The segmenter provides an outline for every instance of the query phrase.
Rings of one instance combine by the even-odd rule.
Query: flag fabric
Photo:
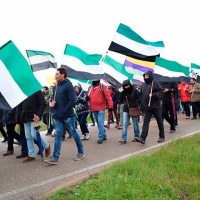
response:
[[[198,76],[200,75],[200,66],[196,64],[192,63],[191,64],[191,71],[192,69],[194,73]]]
[[[55,60],[53,55],[51,53],[40,51],[30,50],[26,50],[27,55],[29,59],[29,61],[33,71],[34,72],[42,70],[45,70],[51,68],[57,68],[57,64]]]
[[[185,66],[182,65],[177,62],[168,60],[160,57],[156,57],[155,67],[154,72],[154,80],[162,82],[176,82],[183,81],[188,83],[189,81],[189,75],[190,71],[189,67]]]
[[[88,91],[88,89],[92,82],[91,80],[77,79],[73,78],[69,76],[68,77],[68,78],[72,83],[73,86],[77,85],[78,83],[81,84],[83,90]]]
[[[162,51],[164,47],[164,43],[162,41],[154,42],[149,42],[145,40],[130,28],[130,27],[120,23],[115,36],[109,47],[109,50],[112,51],[134,58],[143,60],[148,61],[155,61],[155,56],[159,55],[161,51]]]
[[[133,58],[127,56],[124,64],[125,66],[133,68],[140,71],[144,73],[148,71],[154,72],[155,62],[146,61]]]
[[[42,88],[42,87],[35,77],[28,63],[21,53],[12,41],[9,41],[1,47],[0,48],[0,69],[1,73],[0,84],[0,108],[8,110],[13,108],[16,106],[28,97]]]
[[[125,57],[124,55],[112,52],[109,52],[102,61],[101,66],[103,66],[105,74],[104,79],[112,84],[117,88],[120,88],[122,85],[123,81],[129,79],[131,82],[133,78],[133,74],[128,73],[125,66],[124,65]]]
[[[103,69],[99,64],[102,58],[102,55],[100,54],[89,54],[84,51],[78,47],[67,44],[64,53],[64,55],[61,66],[65,68],[67,72],[67,75],[73,78],[78,79],[83,79],[87,80],[96,79],[100,79],[104,78],[104,73]]]
[[[30,50],[26,50],[27,55],[31,66],[35,76],[38,80],[43,86],[48,86],[53,85],[55,74],[57,66],[57,63],[54,58],[53,54],[46,52],[42,51]]]

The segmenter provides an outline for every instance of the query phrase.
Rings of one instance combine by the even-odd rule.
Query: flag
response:
[[[190,72],[189,67],[185,66],[182,65],[177,62],[168,60],[160,57],[156,57],[156,59],[154,71],[154,80],[162,82],[178,82],[183,81],[188,83],[189,81],[189,74]]]
[[[192,69],[194,73],[199,76],[200,74],[200,66],[196,64],[192,63],[191,64],[191,71]]]
[[[68,78],[72,83],[73,86],[77,85],[78,83],[81,84],[83,90],[88,91],[88,89],[92,82],[91,80],[77,79],[73,78],[69,76],[68,77]]]
[[[12,41],[9,41],[1,47],[0,48],[0,69],[1,73],[0,84],[0,108],[8,110],[15,107],[16,106],[28,97],[42,88],[42,87],[35,77],[28,63],[21,53]]]
[[[33,72],[39,71],[41,70],[45,70],[51,68],[57,68],[57,64],[55,60],[53,55],[51,53],[40,51],[30,50],[26,50],[27,55],[29,59],[31,67],[32,67]]]
[[[88,54],[81,49],[75,46],[73,46],[69,44],[67,44],[64,53],[64,55],[61,66],[65,68],[67,72],[67,75],[74,78],[81,79],[89,80],[94,79],[100,79],[104,78],[104,73],[103,69],[99,64],[100,60],[101,62],[102,55],[98,54]]]
[[[121,54],[110,52],[106,55],[101,64],[101,66],[103,66],[105,74],[104,79],[112,84],[117,88],[120,88],[122,85],[123,81],[129,79],[131,82],[133,78],[133,74],[128,73],[125,66],[124,67],[125,56]]]
[[[113,51],[127,56],[141,60],[150,61],[155,61],[155,56],[159,55],[161,51],[162,51],[164,47],[164,43],[161,41],[153,42],[149,42],[145,40],[135,32],[129,27],[121,23],[120,23],[115,36],[109,47],[109,51]]]
[[[50,53],[42,51],[28,50],[26,50],[27,55],[31,66],[35,76],[38,80],[43,86],[48,86],[53,85],[55,74],[57,66],[57,62],[55,61],[54,56]]]

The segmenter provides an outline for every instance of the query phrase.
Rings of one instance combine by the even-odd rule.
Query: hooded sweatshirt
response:
[[[145,82],[142,84],[140,92],[141,98],[142,109],[145,110],[149,110],[154,109],[161,108],[161,101],[163,94],[163,90],[161,86],[158,82],[152,80],[154,79],[153,74],[150,70],[143,75],[144,78],[146,73],[149,77],[148,79],[144,79]],[[151,86],[152,88],[152,93],[151,102],[150,99],[149,94],[151,93]],[[149,102],[150,100],[150,106],[148,106]]]

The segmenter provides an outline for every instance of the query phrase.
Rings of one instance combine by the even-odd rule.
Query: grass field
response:
[[[94,176],[83,182],[78,183],[75,187],[60,189],[45,200],[65,200],[63,199],[73,200],[134,200],[196,200],[200,199],[200,134],[197,134],[191,137],[177,140],[162,147],[157,151],[149,155],[135,156],[123,162],[115,163],[109,168],[102,171],[98,176]]]

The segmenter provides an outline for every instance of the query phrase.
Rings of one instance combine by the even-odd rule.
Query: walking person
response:
[[[182,82],[178,84],[178,88],[180,96],[181,102],[184,108],[186,116],[186,119],[189,119],[190,117],[190,92],[189,94],[190,85],[185,83],[185,82],[182,81]]]
[[[12,154],[14,153],[14,149],[13,145],[14,143],[14,139],[16,139],[19,143],[20,141],[20,137],[19,135],[15,130],[16,123],[15,114],[16,107],[10,110],[3,110],[3,120],[2,120],[3,122],[6,126],[8,138],[8,145],[7,150],[3,155],[3,156],[7,156]]]
[[[4,139],[3,138],[2,143],[3,143],[8,141],[8,137],[4,129],[4,125],[3,121],[2,117],[3,119],[3,111],[4,110],[0,109],[0,132],[2,135]]]
[[[67,77],[67,73],[65,69],[63,68],[58,68],[56,72],[55,78],[57,82],[57,84],[53,91],[53,98],[51,101],[52,115],[54,122],[55,129],[56,131],[54,141],[54,149],[52,157],[50,159],[44,160],[47,164],[52,165],[57,165],[59,160],[62,141],[63,127],[67,125],[67,129],[74,139],[78,150],[78,154],[76,156],[74,160],[77,161],[82,159],[85,157],[84,150],[80,137],[77,132],[76,130],[75,123],[76,117],[73,109],[75,105],[76,101],[76,96],[74,88],[72,84]]]
[[[130,116],[129,112],[129,108],[139,107],[140,101],[139,93],[136,89],[131,83],[130,80],[124,80],[123,83],[123,90],[120,94],[120,101],[123,102],[124,102],[123,117],[123,123],[122,136],[120,141],[119,139],[119,143],[124,144],[128,143],[127,142],[127,132],[129,124],[129,118],[133,118],[132,119],[134,130],[134,137],[132,141],[133,142],[135,142],[135,138],[140,136],[140,131],[138,121],[138,116]]]
[[[77,84],[75,87],[76,97],[77,95],[77,100],[75,106],[76,113],[78,118],[78,120],[82,134],[81,140],[88,140],[90,138],[90,134],[88,129],[87,126],[87,122],[86,120],[89,113],[89,105],[87,101],[85,99],[87,95],[85,91],[82,88],[80,84]]]
[[[165,140],[164,127],[162,117],[162,109],[161,100],[163,96],[163,90],[161,86],[158,82],[152,80],[154,79],[153,74],[150,70],[143,75],[144,79],[144,83],[142,85],[140,90],[141,100],[141,104],[144,114],[144,118],[143,122],[142,131],[140,135],[140,137],[136,137],[135,140],[140,143],[145,144],[149,129],[149,124],[151,120],[153,114],[157,122],[159,131],[159,137],[158,142],[164,142]]]
[[[92,84],[89,88],[88,91],[88,95],[86,98],[87,101],[89,101],[90,107],[90,111],[93,112],[97,123],[98,129],[98,138],[97,142],[98,144],[102,144],[107,138],[106,132],[104,126],[104,119],[105,115],[106,103],[107,101],[108,107],[108,111],[112,111],[113,109],[113,104],[111,96],[106,85],[100,83],[100,79],[94,79],[93,81],[92,79]]]
[[[193,118],[192,116],[191,120],[195,120],[197,119],[197,115],[198,113],[200,118],[200,84],[196,82],[196,79],[195,78],[191,78],[190,81],[190,87],[189,92],[191,95],[191,102],[192,106]]]
[[[22,111],[20,123],[24,124],[25,134],[27,142],[28,150],[28,155],[26,159],[22,161],[24,162],[23,163],[34,161],[36,158],[36,154],[34,144],[34,139],[37,140],[36,135],[36,131],[34,127],[34,123],[39,122],[41,119],[46,106],[46,104],[44,96],[42,92],[42,91],[39,90],[30,96],[22,102]],[[50,154],[50,144],[44,140],[44,139],[41,135],[41,141],[43,149],[45,149],[45,155],[47,158]]]
[[[47,133],[44,135],[48,136],[46,135],[51,135],[53,131],[54,127],[52,123],[51,122],[51,115],[49,107],[49,100],[51,95],[48,87],[46,86],[43,87],[43,92],[45,99],[46,103],[46,107],[43,114],[43,123],[47,125]]]
[[[178,124],[177,121],[176,104],[177,95],[178,91],[178,86],[177,82],[161,82],[161,87],[163,88],[163,92],[162,105],[162,114],[165,120],[169,123],[170,127],[170,133],[174,133],[176,132],[176,128],[174,127]]]

